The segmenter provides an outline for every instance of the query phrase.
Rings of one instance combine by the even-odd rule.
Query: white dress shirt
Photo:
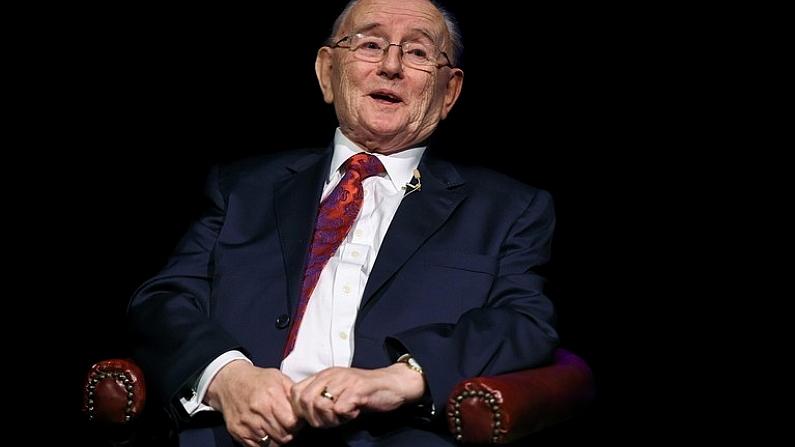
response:
[[[408,149],[388,156],[375,154],[385,167],[387,173],[363,179],[364,196],[362,207],[349,233],[321,272],[318,282],[309,300],[296,340],[294,350],[282,361],[281,370],[296,382],[330,366],[351,366],[354,349],[354,324],[366,282],[386,232],[405,193],[405,185],[411,181],[426,146]],[[334,140],[334,151],[329,174],[325,184],[321,200],[328,196],[343,176],[342,165],[350,156],[363,151],[337,128]],[[220,368],[230,361],[246,357],[241,352],[233,351],[219,357],[206,368],[196,385],[194,395],[189,399],[183,397],[182,402],[189,414],[213,409],[201,403],[209,383]]]

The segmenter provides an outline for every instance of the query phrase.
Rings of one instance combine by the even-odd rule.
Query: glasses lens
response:
[[[351,39],[351,49],[357,57],[363,60],[371,62],[379,62],[384,56],[389,44],[385,39],[379,37],[356,34]]]
[[[408,65],[421,66],[436,65],[431,55],[434,53],[433,48],[417,42],[405,42],[402,47],[403,61]]]

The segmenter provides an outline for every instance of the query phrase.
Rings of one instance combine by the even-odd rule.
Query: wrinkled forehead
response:
[[[397,41],[424,36],[439,44],[446,43],[448,39],[448,31],[443,17],[432,3],[426,0],[365,0],[356,5],[342,25],[341,34],[346,35],[361,32],[376,32]]]

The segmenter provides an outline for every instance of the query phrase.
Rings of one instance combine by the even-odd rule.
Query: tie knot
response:
[[[385,170],[382,164],[378,158],[367,153],[361,152],[350,157],[345,164],[346,170],[358,173],[361,179],[384,172]]]

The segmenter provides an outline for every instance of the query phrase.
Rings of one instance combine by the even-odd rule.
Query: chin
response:
[[[379,135],[392,135],[406,130],[407,128],[405,119],[397,119],[394,115],[387,116],[371,117],[362,121],[363,126],[372,132]]]

